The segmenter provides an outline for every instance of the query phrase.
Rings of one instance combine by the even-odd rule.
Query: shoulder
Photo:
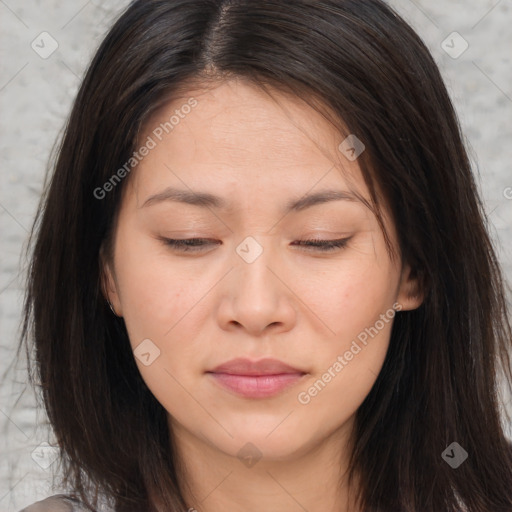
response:
[[[23,509],[19,512],[81,512],[86,510],[80,506],[79,502],[76,501],[63,494],[55,495],[34,503]]]

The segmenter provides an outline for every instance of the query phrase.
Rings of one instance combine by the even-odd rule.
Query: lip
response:
[[[267,358],[257,361],[252,361],[248,359],[238,358],[222,364],[207,372],[219,384],[226,389],[238,395],[248,398],[264,398],[276,395],[281,392],[297,383],[307,373],[299,369],[288,365],[279,360]]]

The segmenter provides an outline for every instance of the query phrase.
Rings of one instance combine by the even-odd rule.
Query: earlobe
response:
[[[408,265],[403,267],[398,294],[397,302],[402,305],[402,310],[413,310],[418,308],[423,303],[424,297],[423,283],[416,272]]]

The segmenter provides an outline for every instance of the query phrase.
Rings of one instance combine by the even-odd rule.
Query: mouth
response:
[[[254,361],[239,358],[220,365],[211,370],[206,372],[212,377],[214,381],[225,389],[238,395],[248,398],[265,398],[273,396],[298,383],[308,373],[300,369],[295,368],[278,360],[272,359],[265,359],[258,361]]]

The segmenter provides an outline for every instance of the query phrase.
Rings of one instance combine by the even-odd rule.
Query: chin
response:
[[[248,426],[242,423],[237,425],[232,423],[227,429],[233,437],[232,439],[223,432],[213,437],[210,432],[201,434],[202,439],[207,438],[211,445],[230,456],[241,458],[247,455],[263,459],[269,461],[286,459],[307,451],[309,446],[314,444],[314,436],[307,433],[290,424],[285,427],[286,419],[281,426],[279,424],[287,414],[276,420],[263,424],[257,429],[254,425]]]

